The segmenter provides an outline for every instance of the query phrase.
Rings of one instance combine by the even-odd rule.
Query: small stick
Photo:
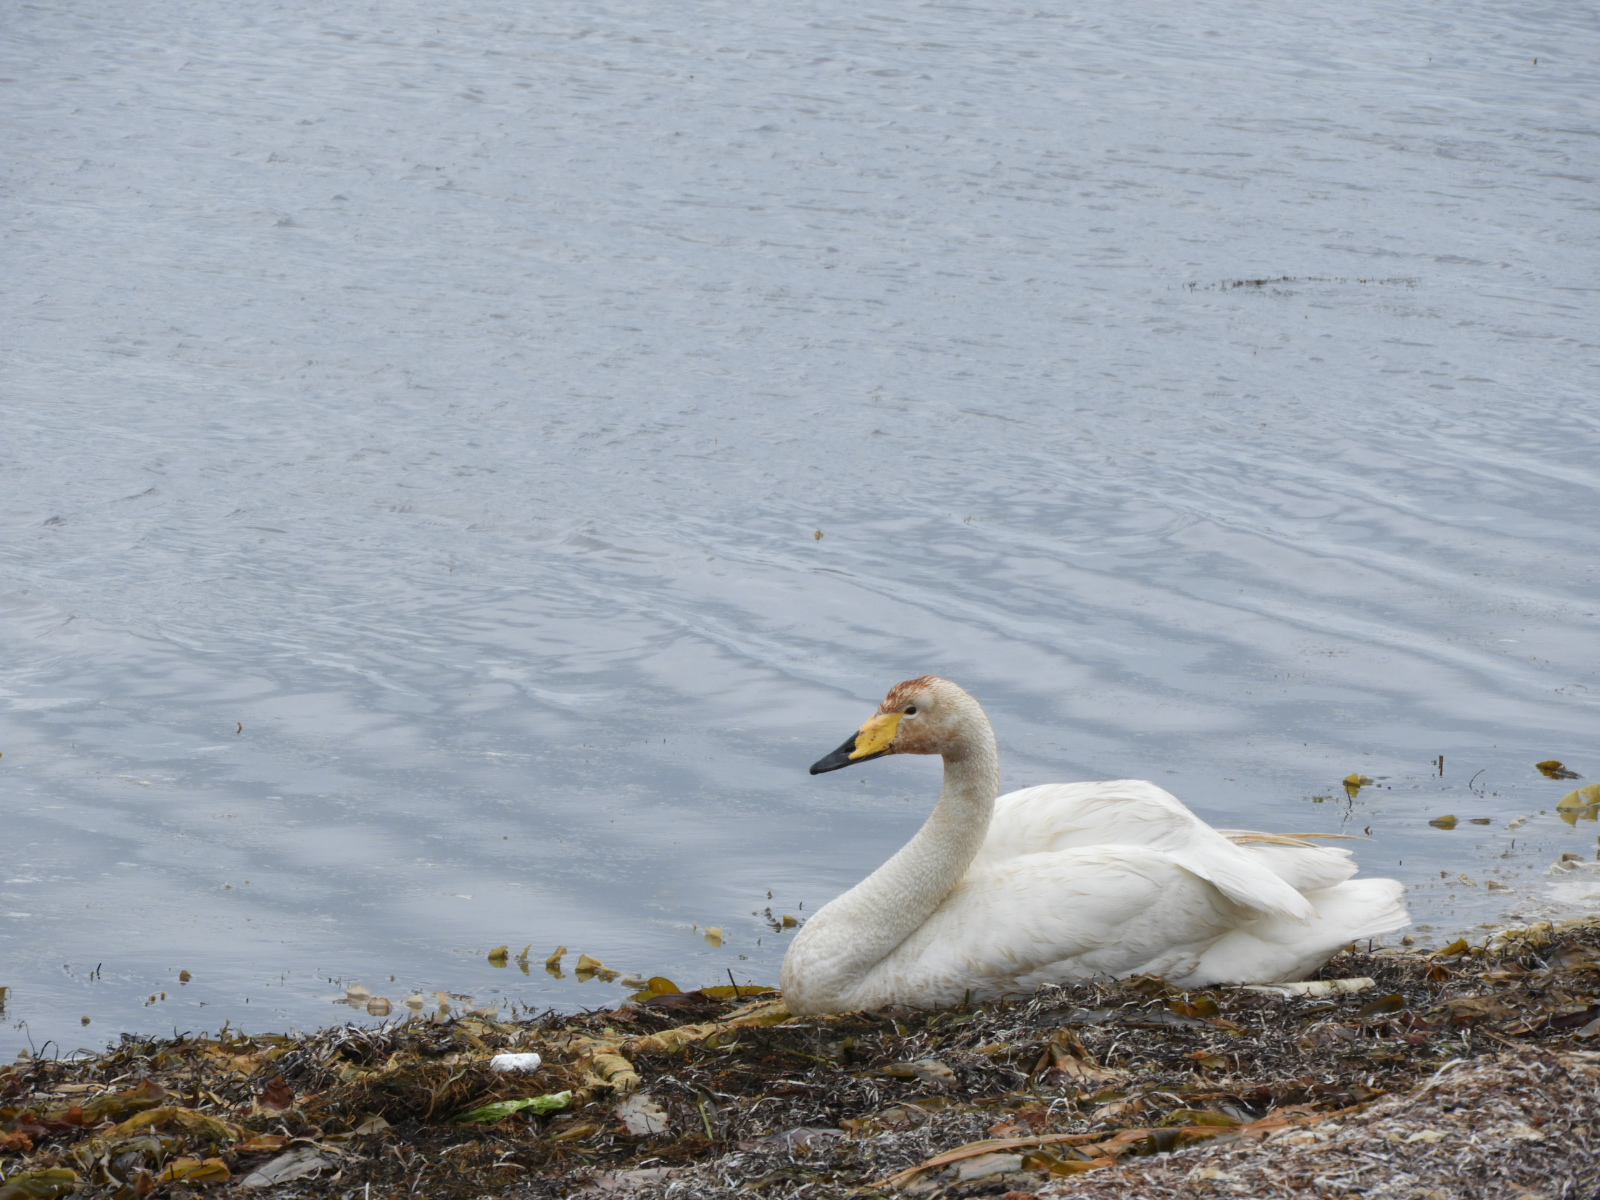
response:
[[[734,991],[734,995],[736,999],[743,999],[740,993],[737,985],[731,972],[731,968],[727,968],[727,973]]]

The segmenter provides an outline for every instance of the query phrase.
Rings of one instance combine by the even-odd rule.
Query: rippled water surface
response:
[[[557,945],[681,982],[774,981],[784,941],[756,913],[804,915],[885,859],[930,807],[938,764],[896,759],[814,779],[805,774],[902,677],[947,674],[981,697],[999,729],[1008,783],[1148,776],[1219,824],[1355,832],[1364,869],[1405,879],[1423,939],[1600,895],[1589,867],[1547,875],[1562,852],[1594,857],[1596,823],[1559,821],[1543,758],[1600,778],[1598,727],[1600,35],[1587,5],[1347,1],[1312,8],[1221,0],[1060,5],[386,0],[356,3],[50,0],[4,14],[7,205],[0,577],[0,1048],[100,1045],[120,1031],[325,1024],[345,983],[537,1005],[614,1003],[618,986],[550,976],[538,964]],[[533,944],[532,974],[488,964],[489,948]],[[1338,781],[1353,771],[1378,780],[1350,801]]]

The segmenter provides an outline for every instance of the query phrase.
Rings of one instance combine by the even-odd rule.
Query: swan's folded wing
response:
[[[1184,843],[1201,822],[1177,797],[1143,779],[1039,785],[1002,795],[996,801],[982,854],[997,858],[1107,844],[1142,845],[1163,850]]]
[[[1211,883],[1233,901],[1257,912],[1308,921],[1315,913],[1309,902],[1263,858],[1253,855],[1199,819],[1174,796],[1146,780],[1121,780],[1090,783],[1040,785],[1004,795],[997,800],[988,835],[974,867],[979,870],[996,870],[1005,860],[1025,855],[1109,845],[1139,846],[1164,852],[1188,870]]]
[[[1320,914],[1309,923],[1244,912],[1210,884],[1180,866],[1171,855],[1141,847],[1101,846],[1017,857],[981,874],[969,874],[920,928],[873,969],[854,1002],[870,1008],[915,995],[921,1004],[947,1004],[1084,978],[1152,973],[1184,986],[1273,981],[1300,977],[1349,940],[1399,927],[1407,921],[1399,883],[1378,879],[1349,882],[1314,894]]]
[[[1203,949],[1238,923],[1241,913],[1211,887],[1163,853],[1140,847],[1102,846],[1018,857],[963,880],[933,915],[874,970],[871,988],[886,995],[937,995],[937,1002],[959,1002],[964,994],[987,995],[1013,988],[1029,989],[1041,982],[1152,970],[1191,969]]]
[[[1237,830],[1218,830],[1221,834],[1269,869],[1298,891],[1304,893],[1332,887],[1352,877],[1358,870],[1351,851],[1343,848],[1320,845],[1298,836],[1269,834]]]

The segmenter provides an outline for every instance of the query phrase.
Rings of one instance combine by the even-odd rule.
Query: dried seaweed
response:
[[[1230,1196],[1591,1197],[1600,1180],[1600,919],[1507,932],[1480,948],[1457,943],[1434,955],[1345,952],[1321,976],[1371,981],[1337,988],[1178,990],[1155,978],[1075,985],[957,1009],[789,1018],[780,1001],[717,990],[650,993],[618,1010],[505,1022],[482,1015],[395,1021],[374,1030],[343,1026],[304,1036],[128,1038],[101,1055],[69,1060],[23,1059],[0,1071],[0,1200],[220,1194],[469,1200],[491,1196],[772,1197],[1051,1195]],[[493,1054],[534,1049],[545,1061],[532,1075],[493,1071]],[[520,1103],[568,1091],[571,1105]]]

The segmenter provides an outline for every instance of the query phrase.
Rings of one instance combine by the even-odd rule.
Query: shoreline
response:
[[[0,1069],[0,1200],[171,1195],[310,1197],[606,1197],[1089,1196],[1191,1197],[1392,1195],[1431,1200],[1589,1197],[1600,1185],[1600,916],[1501,932],[1481,947],[1459,942],[1432,953],[1341,953],[1308,986],[1179,990],[1152,978],[1046,988],[1033,995],[951,1009],[790,1018],[778,996],[724,986],[678,993],[665,981],[623,1008],[504,1021],[483,1014],[396,1021],[375,1029],[341,1025],[302,1035],[127,1037],[101,1055],[21,1060]],[[537,1052],[544,1062],[532,1073],[494,1071],[488,1060],[502,1052]]]

